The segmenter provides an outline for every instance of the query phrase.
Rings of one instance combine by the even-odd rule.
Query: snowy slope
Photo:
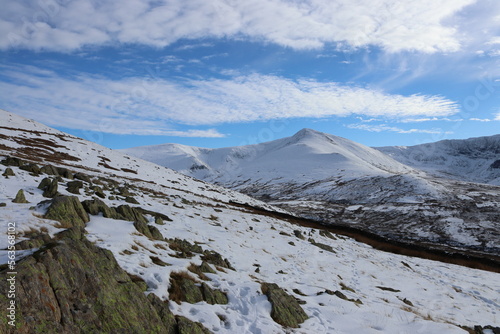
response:
[[[170,303],[170,308],[174,313],[202,323],[210,331],[220,333],[396,333],[468,333],[458,326],[497,325],[500,308],[500,276],[494,273],[382,252],[348,238],[338,236],[330,238],[313,229],[294,225],[282,220],[234,206],[230,201],[246,202],[269,209],[273,208],[246,196],[196,181],[154,164],[132,158],[26,120],[0,110],[0,156],[17,156],[40,165],[47,163],[86,173],[94,180],[105,178],[122,185],[129,184],[140,206],[169,216],[173,222],[156,226],[164,237],[185,239],[193,243],[199,243],[204,249],[217,251],[227,257],[235,270],[216,271],[206,284],[227,292],[229,299],[228,305],[210,305],[206,303]],[[149,287],[147,293],[155,293],[162,299],[168,299],[169,276],[172,271],[186,270],[190,263],[201,264],[200,255],[187,259],[176,257],[166,241],[154,241],[137,232],[131,222],[106,218],[96,215],[87,223],[88,238],[99,246],[111,250],[121,266],[127,271],[144,279]],[[60,230],[58,222],[39,218],[45,208],[39,205],[35,212],[29,208],[45,200],[37,186],[46,175],[37,176],[13,166],[16,177],[0,177],[0,203],[6,203],[6,207],[0,207],[1,249],[7,247],[7,223],[16,221],[20,241],[28,231],[44,229],[52,234]],[[274,322],[270,315],[271,305],[260,291],[260,282],[274,282],[306,303],[302,305],[309,318],[297,329],[286,329]],[[30,204],[16,204],[11,202],[18,189],[23,189]],[[106,189],[104,202],[111,207],[124,203],[118,196],[111,200],[112,191]],[[333,252],[317,247],[307,238],[313,238],[315,242],[332,247]],[[339,290],[352,301],[342,299],[328,292]],[[59,189],[63,195],[69,195],[64,186],[68,180],[62,178]],[[1,250],[1,263],[6,263],[6,250]],[[91,195],[79,194],[79,200],[90,199]],[[152,258],[160,259],[169,266],[160,265]],[[300,231],[306,238],[298,238],[295,231]],[[52,151],[48,145],[49,141],[58,151]],[[0,175],[7,168],[0,164]],[[21,257],[30,251],[17,253]]]
[[[312,198],[332,201],[339,200],[347,200],[353,202],[372,202],[404,199],[411,188],[412,198],[408,200],[440,196],[440,189],[422,178],[423,174],[398,162],[376,150],[343,138],[307,129],[303,129],[291,137],[255,145],[215,149],[197,148],[174,144],[168,144],[127,149],[122,152],[174,169],[180,172],[208,182],[215,183],[259,197],[266,197],[278,194],[281,200],[288,192],[296,198]],[[366,193],[352,193],[342,185],[355,182],[364,185]],[[380,189],[380,183],[390,184],[394,181],[406,187],[392,187],[394,190],[377,192],[373,189]],[[404,180],[394,180],[395,175]]]
[[[404,240],[412,243],[425,242],[439,248],[444,245],[467,250],[498,254],[500,248],[500,187],[492,185],[480,185],[438,177],[400,163],[379,151],[342,138],[308,129],[304,129],[291,137],[255,145],[216,149],[205,149],[172,144],[135,148],[123,150],[129,154],[167,166],[188,175],[233,189],[277,205],[301,216],[318,220],[325,224],[351,226],[394,240]],[[471,142],[467,145],[456,145],[455,151],[466,153],[466,158],[461,164],[465,166],[475,166],[477,176],[481,173],[480,165],[495,159],[495,137]],[[448,155],[454,159],[456,165],[460,165],[459,157]],[[467,161],[477,161],[471,157],[478,157],[478,163],[474,164]],[[429,164],[438,158],[429,157]]]
[[[472,138],[464,140],[445,140],[437,142],[407,147],[402,146],[384,147],[376,148],[380,151],[387,154],[396,160],[402,163],[438,176],[460,180],[474,182],[487,183],[495,185],[500,185],[500,135],[496,135],[486,137]]]

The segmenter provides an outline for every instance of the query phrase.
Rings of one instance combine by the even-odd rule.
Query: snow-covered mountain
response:
[[[445,140],[437,142],[407,147],[403,146],[381,147],[377,149],[402,163],[438,176],[472,182],[487,183],[495,185],[500,185],[500,135],[475,138],[463,140]]]
[[[301,216],[318,220],[325,224],[350,226],[394,240],[404,240],[411,243],[424,242],[439,247],[443,245],[496,254],[500,251],[500,187],[493,185],[482,185],[438,177],[396,161],[384,153],[346,139],[304,128],[293,136],[262,144],[216,149],[197,148],[174,144],[168,144],[128,149],[122,152],[163,165],[199,179],[236,190],[289,210]],[[484,145],[467,145],[468,157],[492,155],[485,152],[485,147],[495,147],[491,140]]]
[[[208,182],[217,184],[249,194],[256,197],[285,199],[283,198],[319,199],[331,201],[348,201],[352,203],[358,203],[388,201],[414,201],[418,198],[424,198],[440,196],[439,188],[419,176],[424,174],[398,162],[376,150],[343,138],[307,129],[303,129],[291,137],[255,145],[215,149],[198,148],[175,144],[168,144],[127,149],[121,152],[171,168],[180,172]],[[359,184],[358,192],[347,191],[343,185],[353,189],[352,183]],[[395,182],[394,186],[382,187]]]
[[[467,333],[474,329],[492,331],[498,319],[500,281],[497,273],[379,251],[347,237],[280,219],[286,212],[242,194],[196,180],[165,168],[63,133],[0,109],[0,271],[2,278],[0,288],[9,293],[0,298],[0,306],[8,319],[0,323],[1,333],[210,333],[431,333]],[[15,264],[11,257],[11,239],[16,241]],[[8,310],[13,300],[16,306],[15,311]]]

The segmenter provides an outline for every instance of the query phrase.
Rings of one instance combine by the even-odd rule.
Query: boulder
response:
[[[17,193],[15,199],[11,201],[14,203],[29,203],[26,199],[24,193],[24,192],[21,188]]]
[[[43,196],[48,198],[52,198],[56,196],[58,192],[58,183],[57,179],[45,178],[40,182],[40,183],[38,187],[39,189],[44,190],[43,195]]]
[[[96,247],[85,238],[83,228],[72,228],[57,235],[53,241],[43,246],[40,250],[18,262],[16,269],[17,273],[16,306],[16,327],[12,327],[5,321],[0,322],[0,332],[8,334],[21,333],[58,333],[62,334],[87,333],[177,333],[179,327],[176,320],[165,305],[156,297],[147,297],[118,264],[110,251]],[[3,278],[0,282],[0,291],[8,291],[8,281]],[[0,307],[5,310],[10,300],[0,297]],[[10,277],[4,268],[0,273],[4,277]]]
[[[67,191],[74,194],[80,194],[80,189],[83,188],[83,182],[81,181],[69,181],[71,182],[67,182]]]
[[[45,174],[50,175],[60,176],[59,175],[57,168],[51,165],[46,165],[42,167],[41,167],[40,171]]]
[[[83,207],[86,212],[92,215],[97,215],[101,212],[105,218],[119,219],[119,216],[114,208],[109,208],[102,200],[95,198],[91,200],[86,200],[81,203]]]
[[[15,174],[13,170],[11,169],[13,168],[8,167],[10,168],[6,168],[6,169],[2,175],[3,176],[7,177],[11,176],[15,176]]]
[[[275,283],[263,283],[261,286],[262,291],[267,297],[272,306],[271,315],[273,320],[283,326],[287,327],[298,328],[301,323],[302,323],[309,318],[296,299],[287,293]]]
[[[65,228],[76,227],[84,227],[89,220],[89,216],[76,196],[58,196],[53,199],[44,216],[44,218],[58,221],[61,223],[61,227]]]

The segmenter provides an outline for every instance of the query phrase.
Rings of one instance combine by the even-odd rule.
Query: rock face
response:
[[[308,318],[307,314],[303,310],[295,298],[289,295],[275,283],[263,283],[261,286],[262,292],[267,296],[269,301],[272,305],[271,316],[276,322],[284,326],[296,328]]]
[[[84,227],[89,220],[89,216],[76,196],[60,196],[54,198],[45,215],[44,218],[49,219],[56,220],[61,223],[61,227],[65,228],[74,227]]]
[[[13,328],[5,322],[0,322],[0,332],[9,334],[50,333],[72,334],[77,333],[178,333],[181,328],[194,328],[183,333],[204,333],[208,332],[202,325],[185,319],[175,318],[166,304],[154,296],[146,296],[143,291],[118,264],[110,251],[96,247],[85,238],[83,228],[75,227],[58,234],[54,239],[42,246],[40,250],[18,262],[17,270],[16,327]],[[5,279],[0,281],[0,289],[8,292],[8,283]],[[1,295],[0,306],[5,310],[9,301]],[[6,277],[7,268],[1,271],[2,277]]]

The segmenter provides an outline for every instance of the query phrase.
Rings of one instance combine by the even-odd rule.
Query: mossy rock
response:
[[[83,182],[81,181],[69,181],[71,182],[67,182],[67,191],[74,194],[80,194],[80,189],[84,188],[83,187]]]
[[[6,166],[10,166],[19,167],[24,165],[25,163],[26,165],[26,161],[23,160],[15,157],[7,157],[7,158],[1,161],[0,163]]]
[[[40,171],[45,174],[50,175],[60,176],[59,175],[57,168],[51,165],[46,165],[42,167],[41,167]]]
[[[56,178],[52,179],[47,177],[42,180],[38,186],[38,189],[44,190],[43,195],[43,196],[48,198],[52,198],[56,196],[58,192],[58,182]]]
[[[202,291],[201,291],[200,287],[196,285],[196,281],[186,273],[182,272],[172,272],[170,276],[169,299],[176,302],[187,302],[192,304],[200,302],[204,300]]]
[[[131,196],[135,195],[129,191],[129,187],[127,186],[117,187],[118,194],[125,197]]]
[[[181,316],[177,316],[176,318],[178,326],[178,334],[211,334],[211,332],[200,323],[198,322],[194,322],[186,318]]]
[[[263,283],[261,286],[262,291],[267,297],[272,306],[271,315],[273,320],[283,326],[287,327],[298,328],[301,323],[308,319],[307,315],[294,297],[288,294],[275,283]]]
[[[322,243],[316,242],[312,239],[309,239],[310,243],[319,248],[332,253],[336,253],[334,249],[330,246]]]
[[[17,193],[14,199],[14,200],[11,201],[14,203],[29,203],[26,199],[24,193],[24,192],[21,188]]]
[[[178,326],[176,321],[162,302],[153,297],[146,297],[144,293],[118,264],[110,251],[96,247],[85,238],[83,228],[71,228],[55,236],[58,241],[45,246],[35,253],[19,261],[17,265],[17,281],[23,283],[17,285],[17,328],[12,328],[5,322],[0,322],[0,333],[12,334],[17,333],[61,333],[65,334],[80,333],[176,333]],[[0,283],[1,291],[8,291],[8,282],[4,278]],[[9,300],[5,298],[0,298],[0,308],[5,309]],[[4,268],[0,273],[4,277],[8,277]]]
[[[320,230],[319,233],[321,236],[329,238],[333,240],[337,240],[337,239],[331,232],[323,230]]]
[[[125,202],[132,204],[139,204],[139,203],[135,198],[131,196],[127,196],[125,199]]]
[[[203,299],[209,304],[228,304],[228,299],[227,295],[223,292],[222,291],[210,288],[206,283],[202,283],[201,288],[202,293],[203,295]]]
[[[16,250],[25,250],[29,249],[38,248],[47,243],[51,241],[51,237],[48,234],[44,233],[38,233],[40,234],[30,235],[28,240],[24,240],[19,242],[15,245]]]
[[[71,179],[71,181],[74,177],[73,178],[73,173],[69,170],[65,168],[59,167],[57,169],[59,176],[64,177],[62,178]]]
[[[13,170],[11,170],[13,169],[9,167],[7,168],[6,169],[2,175],[3,176],[7,177],[11,176],[15,176],[15,174]]]
[[[80,172],[74,174],[74,179],[76,179],[89,183],[89,184],[92,183],[90,177],[87,175]]]
[[[204,273],[210,273],[214,274],[216,273],[208,263],[204,261],[202,261],[201,265],[199,267],[200,271]]]
[[[177,321],[174,315],[170,310],[168,306],[168,301],[164,302],[154,294],[152,293],[147,296],[147,298],[150,303],[155,309],[158,315],[166,328],[165,334],[178,334],[177,327]]]
[[[223,258],[222,255],[214,251],[205,251],[201,258],[202,260],[214,265],[218,267],[221,267],[233,270],[235,270],[232,266],[228,260]]]
[[[48,208],[44,218],[49,219],[55,220],[60,222],[63,228],[76,227],[84,227],[89,220],[89,216],[76,196],[60,196],[54,198]]]
[[[41,174],[41,170],[39,166],[35,164],[31,163],[27,163],[29,164],[25,164],[19,167],[21,169],[29,172],[35,175],[37,175]]]
[[[300,230],[294,230],[293,232],[296,237],[300,239],[305,240],[305,238]]]
[[[106,199],[106,196],[103,190],[100,186],[92,186],[90,189],[94,191],[95,195],[99,197],[104,199],[105,197]]]
[[[163,241],[164,239],[164,238],[160,231],[156,227],[151,225],[147,225],[147,227],[151,236],[152,239],[159,240]]]
[[[119,214],[122,219],[139,223],[142,223],[147,224],[148,222],[147,220],[140,211],[139,209],[132,207],[128,205],[121,205],[116,208],[116,212]]]
[[[194,256],[194,253],[198,253],[202,255],[203,251],[202,247],[196,244],[193,244],[187,241],[187,240],[175,238],[176,239],[169,239],[165,240],[169,243],[169,248],[177,252],[175,256],[181,258],[190,258]]]
[[[86,200],[81,203],[83,207],[86,212],[92,215],[97,215],[101,212],[105,218],[117,219],[121,218],[114,208],[111,208],[106,205],[102,200],[95,198],[91,200]]]

